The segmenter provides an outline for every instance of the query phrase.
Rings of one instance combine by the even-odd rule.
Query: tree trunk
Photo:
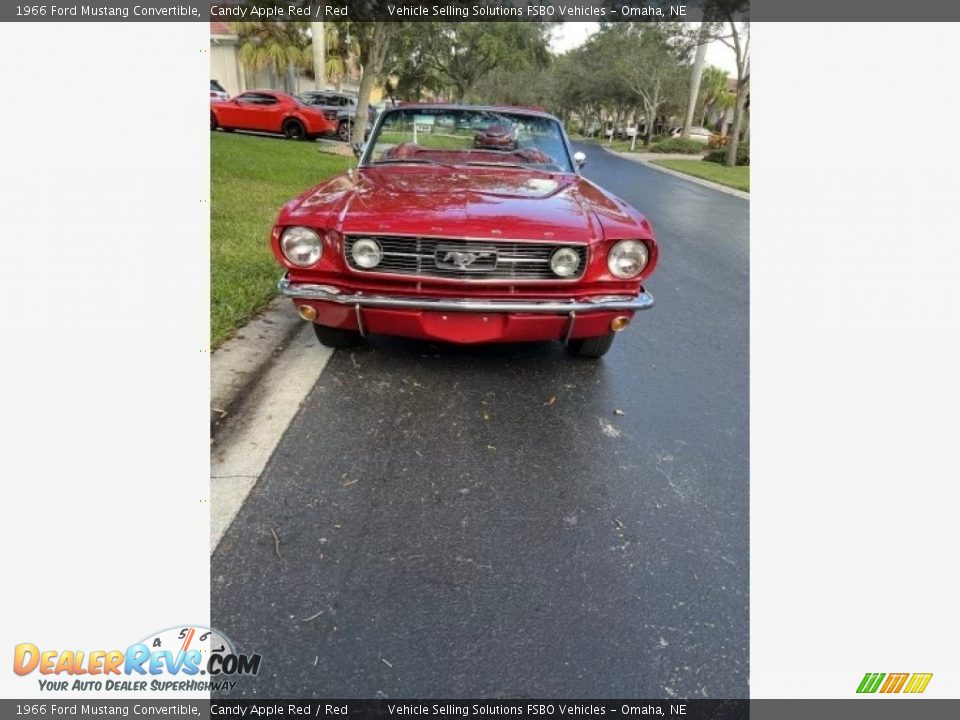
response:
[[[739,138],[744,107],[748,90],[748,83],[744,83],[741,88],[738,84],[737,95],[737,99],[734,108],[734,112],[733,121],[728,136],[728,141],[725,160],[725,165],[731,167],[736,165],[737,150],[739,142]]]
[[[312,46],[314,77],[315,88],[318,90],[325,90],[327,82],[326,71],[325,22],[311,22]]]
[[[353,130],[351,140],[352,144],[363,144],[365,137],[370,95],[382,72],[389,40],[387,29],[387,23],[376,22],[371,24],[373,27],[369,42],[369,46],[364,53],[366,61],[362,63],[361,80],[359,89],[356,115],[353,125]]]
[[[681,135],[685,139],[689,137],[698,98],[707,49],[707,27],[706,23],[701,23],[700,38],[700,44],[697,46],[692,70],[687,109]]]

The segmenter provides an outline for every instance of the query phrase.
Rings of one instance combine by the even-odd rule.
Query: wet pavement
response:
[[[416,698],[439,697],[745,697],[748,683],[748,202],[582,145],[589,158],[585,173],[649,215],[661,246],[661,265],[648,286],[657,307],[638,316],[601,361],[573,360],[556,344],[459,347],[383,338],[355,351],[337,351],[322,373],[212,559],[212,622],[243,651],[263,654],[260,676],[239,681],[234,694],[261,697]]]

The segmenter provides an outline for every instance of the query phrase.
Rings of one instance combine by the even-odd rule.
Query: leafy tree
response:
[[[737,69],[736,99],[734,107],[734,116],[727,146],[726,160],[724,164],[731,167],[736,164],[738,145],[744,111],[749,95],[750,71],[750,63],[749,46],[750,42],[749,23],[737,24],[731,16],[727,22],[729,29],[729,35],[720,39],[733,49],[736,55]]]
[[[412,51],[411,62],[435,74],[442,84],[451,88],[454,100],[462,101],[474,88],[480,80],[496,69],[505,71],[518,70],[528,67],[544,67],[550,58],[547,46],[549,24],[524,22],[429,22],[416,24],[418,41]]]
[[[411,38],[420,33],[419,26],[424,23],[394,22],[368,22],[353,21],[342,23],[352,39],[356,43],[357,57],[361,67],[361,77],[358,95],[356,118],[353,127],[352,140],[354,144],[362,143],[365,137],[370,95],[376,85],[385,81],[387,70],[396,66],[398,50],[409,45]],[[352,10],[354,16],[363,15]]]
[[[628,89],[642,104],[646,121],[644,145],[648,146],[652,137],[655,122],[668,105],[683,108],[682,96],[687,86],[686,81],[688,74],[686,60],[690,47],[688,31],[677,23],[620,23],[625,26],[618,31],[616,59],[616,64]]]
[[[704,10],[706,16],[711,18],[708,31],[713,38],[725,44],[734,52],[736,57],[737,77],[733,121],[727,145],[726,166],[735,166],[739,139],[744,113],[749,97],[750,71],[750,22],[740,22],[749,9],[749,0],[708,0]]]

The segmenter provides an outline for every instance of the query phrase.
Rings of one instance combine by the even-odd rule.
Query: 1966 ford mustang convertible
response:
[[[319,184],[284,206],[272,231],[271,250],[288,271],[280,280],[279,292],[292,298],[302,319],[312,322],[322,345],[344,347],[371,333],[456,343],[562,341],[574,356],[602,357],[638,311],[650,308],[654,301],[642,286],[657,265],[658,249],[652,228],[643,215],[580,175],[585,156],[573,152],[559,120],[539,111],[505,107],[406,105],[382,112],[355,169]],[[510,127],[512,143],[475,143],[477,128]]]

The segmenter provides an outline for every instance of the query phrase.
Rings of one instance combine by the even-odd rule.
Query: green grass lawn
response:
[[[418,133],[417,142],[421,147],[440,150],[455,150],[472,149],[474,132],[470,131],[456,135],[448,133]],[[413,142],[413,136],[411,132],[390,132],[382,132],[378,139],[378,144],[396,144]]]
[[[671,159],[669,160],[656,160],[652,162],[663,167],[744,191],[749,192],[749,166],[741,166],[729,167],[716,163],[697,160]]]
[[[276,262],[269,248],[269,234],[280,208],[284,203],[320,181],[345,170],[354,163],[353,159],[318,152],[317,144],[213,132],[211,136],[211,347],[215,348],[246,323],[271,300],[282,269]]]

